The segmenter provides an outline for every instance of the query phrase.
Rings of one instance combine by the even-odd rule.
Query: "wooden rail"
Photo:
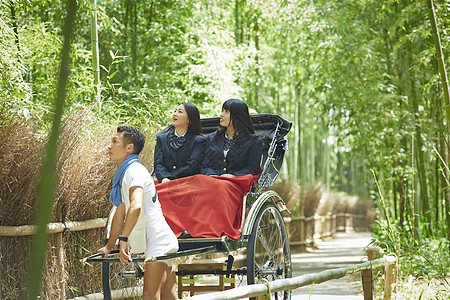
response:
[[[285,217],[285,223],[289,233],[290,244],[292,252],[304,252],[307,246],[314,244],[314,241],[322,238],[332,236],[337,232],[343,232],[357,230],[367,230],[367,224],[361,226],[361,220],[365,220],[367,216],[361,215],[357,215],[349,213],[337,213],[323,216],[317,215],[307,217],[303,216],[296,216],[288,218]]]
[[[125,294],[130,296],[130,298],[133,297],[137,298],[142,297],[143,292],[143,288],[141,286],[138,290],[134,287],[129,287],[131,288],[125,288],[118,290],[111,291],[111,299],[115,300],[118,299],[123,299],[123,295]],[[83,296],[80,296],[73,298],[67,300],[104,300],[104,298],[103,293],[93,293],[95,294],[91,294]]]
[[[288,279],[280,279],[266,283],[243,286],[233,289],[221,292],[217,292],[194,296],[184,299],[201,300],[225,300],[240,299],[250,297],[264,296],[270,293],[287,290],[291,290],[311,284],[321,283],[333,279],[337,279],[359,271],[371,270],[373,268],[381,266],[387,266],[385,292],[385,300],[389,300],[392,290],[392,284],[395,279],[395,273],[393,272],[397,263],[397,258],[394,256],[385,256],[382,258],[355,265],[345,268],[341,268],[331,269],[317,273],[303,275]]]
[[[373,286],[372,269],[385,265],[386,274],[384,294],[384,300],[390,300],[393,291],[392,284],[396,282],[396,272],[397,258],[392,255],[387,255],[382,258],[369,261],[363,263],[350,266],[346,268],[339,268],[331,269],[316,273],[306,274],[292,278],[275,280],[267,283],[243,286],[221,292],[208,293],[186,298],[183,299],[202,300],[224,300],[241,299],[249,297],[266,296],[269,292],[277,292],[285,290],[291,290],[312,284],[316,284],[328,281],[334,279],[338,279],[359,271],[362,273],[362,281],[365,300],[373,300],[372,292]],[[73,298],[70,300],[100,300],[104,298],[102,292]],[[376,255],[371,248],[372,254],[376,256],[380,253],[375,249]]]
[[[106,226],[107,218],[99,218],[83,221],[73,221],[65,222],[51,223],[47,224],[47,231],[49,234],[60,233],[68,230],[71,231],[79,231],[98,228],[102,228]],[[28,236],[36,234],[36,225],[23,225],[21,226],[0,226],[0,236]]]
[[[50,234],[54,234],[55,238],[55,248],[57,249],[56,262],[60,267],[59,271],[54,274],[56,277],[61,278],[61,282],[57,283],[57,288],[59,291],[59,299],[66,299],[66,281],[64,280],[65,274],[65,261],[63,237],[63,232],[70,231],[80,231],[105,227],[107,222],[107,218],[99,218],[83,221],[75,221],[52,223],[47,224],[47,232]],[[36,234],[36,225],[23,225],[21,226],[0,226],[0,237],[6,237],[29,236]]]
[[[72,221],[51,223],[47,225],[47,231],[49,234],[60,233],[68,230],[71,231],[79,231],[98,228],[102,228],[106,226],[107,218],[97,218],[95,219],[80,221]],[[341,213],[341,214],[322,216],[303,217],[305,216],[284,218],[287,225],[293,222],[298,221],[307,223],[312,221],[325,223],[330,222],[338,218],[350,219],[351,218],[364,218],[364,216],[355,215],[346,213]],[[22,225],[20,226],[0,226],[0,236],[28,236],[36,234],[36,225]],[[292,245],[301,244],[305,244],[311,242],[312,239],[320,238],[332,235],[337,231],[345,230],[349,226],[340,226],[338,227],[331,225],[331,229],[326,232],[314,232],[313,236],[309,239],[291,242]]]
[[[352,219],[363,217],[346,213],[340,214],[323,216],[303,217],[288,217],[284,218],[287,227],[294,227],[294,222],[300,222],[300,232],[294,238],[290,233],[290,242],[291,246],[305,246],[314,242],[314,239],[332,235],[337,231],[341,231],[352,226]],[[57,262],[61,267],[60,274],[54,274],[58,277],[61,277],[61,281],[58,287],[61,299],[66,299],[66,286],[64,278],[65,270],[65,262],[63,236],[63,232],[70,231],[80,231],[105,227],[107,222],[107,218],[98,218],[93,220],[63,222],[51,223],[47,225],[47,232],[50,234],[55,234],[56,242],[55,246],[57,250]],[[5,237],[30,236],[36,234],[36,225],[23,225],[21,226],[0,226],[0,238]],[[82,296],[75,299],[99,299],[101,293],[96,293],[92,295]],[[312,233],[307,234],[306,230],[311,222],[317,225],[312,227]],[[338,227],[338,219],[343,220],[344,226]],[[322,230],[326,227],[326,231]]]

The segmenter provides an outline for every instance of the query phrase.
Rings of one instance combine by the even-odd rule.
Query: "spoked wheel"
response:
[[[266,202],[259,211],[253,225],[247,248],[247,284],[261,283],[266,280],[271,281],[278,279],[291,278],[292,274],[290,250],[288,237],[284,221],[279,211],[273,203]],[[270,294],[270,299],[281,299],[286,300],[291,299],[291,290],[286,291],[282,291]]]
[[[139,259],[133,258],[133,262],[127,265],[123,264],[119,261],[119,253],[115,254],[110,254],[109,259],[102,262],[102,280],[104,296],[104,300],[115,299],[142,299],[144,274],[144,266],[143,257],[139,257]]]

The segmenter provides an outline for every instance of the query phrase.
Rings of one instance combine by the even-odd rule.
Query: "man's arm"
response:
[[[111,225],[111,231],[106,245],[98,250],[97,253],[103,252],[106,257],[111,251],[122,229],[123,224],[125,219],[125,207],[124,202],[117,207],[117,208],[113,217],[113,219]]]
[[[130,205],[126,214],[125,222],[123,226],[122,233],[123,238],[129,236],[138,220],[141,210],[142,206],[143,192],[143,188],[139,186],[134,186],[129,189]],[[120,260],[124,263],[128,263],[132,261],[131,256],[129,252],[127,242],[121,241],[119,242],[120,248]]]

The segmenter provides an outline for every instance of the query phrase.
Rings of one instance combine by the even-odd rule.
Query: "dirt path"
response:
[[[292,254],[293,272],[293,277],[311,273],[315,273],[330,269],[349,266],[360,263],[365,255],[364,248],[371,242],[371,234],[367,232],[359,232],[355,233],[341,233],[335,234],[333,238],[328,241],[318,243],[318,248],[309,253]],[[347,276],[340,279],[336,279],[312,286],[308,286],[297,289],[293,292],[292,300],[309,299],[315,300],[330,299],[363,299],[363,295],[358,295],[358,290],[361,290],[361,280],[359,276],[354,276],[350,278]]]

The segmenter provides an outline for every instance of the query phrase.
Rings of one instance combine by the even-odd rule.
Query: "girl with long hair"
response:
[[[172,116],[172,124],[167,128],[156,135],[156,142],[154,158],[154,174],[159,182],[161,183],[175,179],[194,175],[200,173],[202,166],[202,160],[206,143],[206,139],[202,134],[202,130],[199,112],[196,105],[186,102],[177,106]]]
[[[244,101],[237,99],[228,99],[223,103],[222,110],[220,117],[220,125],[218,130],[208,135],[203,164],[202,174],[229,177],[241,176],[249,174],[256,175],[260,172],[260,164],[262,152],[262,139],[257,136],[251,122],[248,106]]]

